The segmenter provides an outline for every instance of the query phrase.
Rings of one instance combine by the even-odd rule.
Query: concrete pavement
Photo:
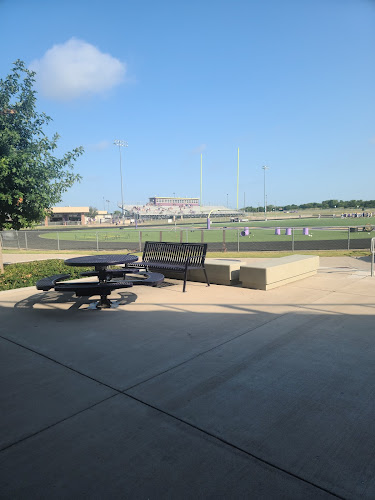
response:
[[[64,260],[70,258],[82,256],[82,254],[52,253],[40,253],[36,254],[28,253],[15,253],[17,254],[3,253],[3,259],[4,265],[17,263],[24,262],[29,262],[39,260],[56,259],[60,259]]]
[[[88,300],[54,292],[38,292],[34,287],[0,293],[1,401],[0,430],[0,498],[241,498],[268,499],[333,498],[375,498],[374,361],[375,278],[370,278],[368,268],[352,261],[327,262],[322,259],[318,275],[272,290],[264,291],[189,282],[183,295],[181,281],[168,280],[161,288],[136,287],[115,295],[122,305],[115,309],[98,311],[87,308]]]

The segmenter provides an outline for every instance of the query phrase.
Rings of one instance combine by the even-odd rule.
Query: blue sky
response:
[[[203,204],[227,204],[237,207],[237,148],[240,152],[239,205],[259,205],[263,204],[263,165],[267,165],[267,204],[302,203],[327,199],[374,199],[375,110],[375,27],[375,2],[371,0],[191,0],[187,2],[165,1],[88,1],[0,0],[0,16],[2,20],[0,77],[7,76],[15,59],[21,59],[38,73],[38,108],[54,118],[47,131],[50,136],[57,131],[60,135],[60,153],[82,145],[86,152],[74,166],[84,179],[65,194],[61,205],[89,205],[114,210],[121,199],[119,151],[112,143],[116,139],[128,141],[122,155],[125,203],[145,203],[150,196],[200,196],[200,153],[203,159]]]

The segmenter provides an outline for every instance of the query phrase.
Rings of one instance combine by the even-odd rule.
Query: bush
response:
[[[42,278],[57,274],[70,274],[72,279],[76,279],[81,278],[80,273],[87,270],[92,270],[92,268],[77,268],[65,265],[63,260],[57,259],[51,259],[49,260],[37,261],[14,264],[8,265],[4,267],[4,274],[0,275],[0,291],[8,290],[31,286],[35,286],[37,281]]]

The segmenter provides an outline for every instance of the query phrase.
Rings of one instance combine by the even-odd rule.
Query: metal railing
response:
[[[2,231],[0,237],[4,249],[33,249],[46,251],[53,250],[70,250],[111,251],[115,250],[142,251],[145,241],[200,242],[208,244],[208,251],[224,252],[267,251],[287,251],[296,252],[310,250],[336,250],[369,249],[374,239],[371,239],[371,232],[361,232],[349,227],[343,228],[315,228],[311,229],[299,227],[281,228],[233,228],[227,227],[207,229],[190,227],[180,228],[174,226],[166,228],[116,228],[90,229],[42,230]]]

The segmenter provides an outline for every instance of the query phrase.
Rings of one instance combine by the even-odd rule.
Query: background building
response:
[[[89,207],[51,207],[52,212],[51,216],[45,217],[45,225],[47,226],[51,224],[60,225],[84,225],[92,221],[96,223],[111,222],[112,218],[107,211],[102,210],[98,210],[98,215],[93,219],[89,219]]]
[[[157,206],[188,206],[190,205],[195,206],[199,206],[199,198],[177,197],[149,197],[149,204]]]

